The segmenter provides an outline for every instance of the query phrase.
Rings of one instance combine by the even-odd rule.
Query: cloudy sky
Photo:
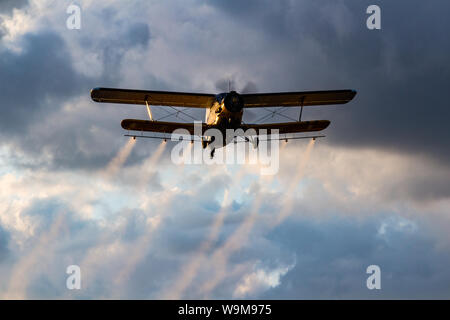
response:
[[[427,1],[305,0],[257,0],[239,1],[199,0],[150,1],[89,0],[74,2],[81,7],[81,30],[70,30],[66,27],[68,0],[2,0],[0,10],[0,298],[101,299],[221,298],[318,299],[365,298],[450,298],[450,143],[448,91],[450,77],[449,2],[444,0]],[[170,156],[173,144],[156,141],[129,141],[120,126],[122,118],[146,118],[146,109],[139,106],[96,104],[90,100],[89,90],[96,86],[215,93],[221,90],[230,78],[235,89],[256,92],[344,89],[355,89],[359,93],[349,105],[305,109],[304,119],[331,119],[326,138],[312,145],[307,141],[290,142],[280,150],[280,171],[274,176],[262,176],[258,165],[175,165]],[[66,267],[78,264],[82,275],[82,290],[66,289]],[[366,289],[366,267],[377,264],[381,269],[381,290]],[[366,29],[367,9],[372,3],[381,6],[381,30]],[[243,117],[249,122],[267,113],[254,108]],[[296,118],[299,111],[293,108],[287,114]],[[164,116],[167,112],[156,108],[155,115]],[[201,119],[202,114],[194,110],[190,114]]]

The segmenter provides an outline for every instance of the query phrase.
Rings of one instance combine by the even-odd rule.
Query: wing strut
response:
[[[304,103],[305,96],[303,96],[301,100],[301,107],[300,111],[299,120],[297,121],[301,122],[302,115],[303,111]]]
[[[148,115],[150,119],[150,121],[154,121],[152,115],[151,109],[148,102],[148,96],[146,96],[145,99],[145,101],[147,109]]]

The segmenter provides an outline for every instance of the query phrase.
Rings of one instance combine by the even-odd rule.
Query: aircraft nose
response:
[[[244,105],[244,102],[242,96],[241,96],[237,93],[233,91],[226,96],[224,103],[226,108],[227,109],[232,112],[239,112],[243,109]]]

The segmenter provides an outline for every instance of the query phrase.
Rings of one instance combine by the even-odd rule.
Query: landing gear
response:
[[[254,149],[257,149],[259,145],[259,139],[260,138],[256,137],[252,139],[252,142]]]
[[[248,138],[250,137],[244,137],[245,141],[252,144],[254,148],[254,149],[258,148],[259,143],[259,139],[257,136],[253,138],[252,137]]]
[[[201,142],[202,144],[202,148],[205,149],[214,141],[211,139],[206,138],[202,138]],[[215,152],[215,148],[211,148],[210,154],[210,158],[213,159],[214,157]]]

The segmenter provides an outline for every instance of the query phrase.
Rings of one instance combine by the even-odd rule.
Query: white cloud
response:
[[[288,272],[294,266],[287,266],[285,267],[280,267],[270,270],[266,270],[257,268],[252,272],[244,275],[241,280],[237,285],[236,289],[233,293],[233,298],[237,298],[240,299],[248,297],[253,297],[257,296],[267,290],[277,287],[280,283],[280,278]]]

